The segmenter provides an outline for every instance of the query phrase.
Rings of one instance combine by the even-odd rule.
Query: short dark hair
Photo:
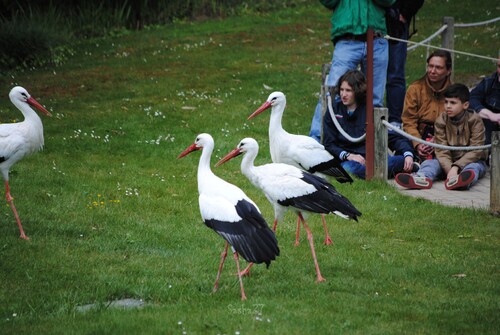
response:
[[[356,102],[359,106],[365,104],[366,100],[366,93],[367,87],[365,75],[361,71],[357,70],[349,70],[343,75],[339,79],[336,88],[336,93],[339,94],[341,85],[344,81],[348,83],[352,88],[354,92]]]
[[[452,58],[450,52],[449,52],[445,50],[438,49],[429,55],[426,61],[428,64],[432,57],[441,57],[445,59],[446,68],[449,70],[452,68]]]
[[[460,83],[456,83],[448,86],[444,93],[444,97],[447,98],[456,98],[460,99],[461,102],[464,103],[469,101],[469,97],[470,95],[468,87],[465,85]]]

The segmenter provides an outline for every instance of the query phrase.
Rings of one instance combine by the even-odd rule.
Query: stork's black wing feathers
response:
[[[326,162],[321,163],[312,167],[307,171],[312,174],[313,173],[318,172],[334,177],[338,182],[343,183],[347,182],[352,183],[353,181],[352,177],[349,174],[342,166],[340,163],[340,159],[334,157],[334,159]]]
[[[357,217],[361,216],[361,212],[345,197],[336,191],[335,187],[323,178],[304,172],[302,180],[314,186],[317,191],[312,193],[279,201],[277,202],[283,206],[290,206],[302,210],[318,213],[326,214],[337,211],[357,221]]]
[[[214,230],[228,242],[246,261],[256,263],[265,263],[268,267],[271,261],[276,259],[280,252],[277,240],[274,233],[269,227],[267,223],[255,206],[251,203],[245,200],[239,200],[236,206],[237,212],[242,220],[235,222],[229,222],[213,219],[205,220],[205,224]]]

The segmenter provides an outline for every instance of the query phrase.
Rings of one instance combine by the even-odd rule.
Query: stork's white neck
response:
[[[279,103],[281,104],[274,105],[272,108],[269,126],[269,137],[272,138],[279,134],[281,132],[285,132],[285,131],[282,126],[282,119],[286,103]]]
[[[21,111],[25,119],[25,121],[29,122],[33,120],[37,120],[41,124],[41,120],[37,113],[33,110],[27,102],[25,102],[15,99],[16,100],[11,100],[14,105]]]
[[[256,185],[255,180],[256,180],[255,167],[254,162],[256,157],[258,153],[257,151],[251,150],[252,151],[247,151],[243,156],[243,158],[241,162],[241,170],[244,175],[255,185]]]
[[[198,188],[201,195],[204,186],[209,179],[215,176],[212,171],[210,167],[210,161],[214,146],[212,145],[207,145],[203,147],[201,156],[199,161],[197,177],[198,181]]]

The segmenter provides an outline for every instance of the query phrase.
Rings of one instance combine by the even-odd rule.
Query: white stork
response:
[[[329,153],[324,146],[309,136],[289,134],[282,126],[282,119],[286,104],[286,96],[281,92],[273,92],[269,96],[266,102],[260,106],[257,110],[248,117],[249,120],[258,115],[267,109],[272,107],[269,125],[269,138],[271,159],[275,163],[282,163],[291,165],[319,176],[325,178],[325,174],[331,176],[341,183],[354,181],[342,166],[339,158]],[[328,245],[332,243],[331,239],[328,232],[324,215],[322,215],[322,219],[326,237],[324,243]],[[300,226],[300,222],[297,223],[296,245],[298,245],[298,238]]]
[[[199,205],[202,218],[205,224],[226,240],[226,244],[222,254],[214,288],[214,293],[218,288],[218,283],[227,253],[228,245],[231,245],[236,263],[240,284],[242,300],[246,300],[239,264],[238,253],[248,262],[257,263],[264,263],[268,266],[279,254],[279,249],[276,237],[261,214],[256,204],[239,188],[218,177],[210,169],[210,158],[214,148],[214,141],[211,135],[204,133],[197,136],[195,142],[180,154],[177,158],[181,158],[193,151],[202,149],[197,173],[199,197]]]
[[[9,96],[11,101],[22,113],[24,117],[24,121],[15,123],[0,124],[0,170],[5,182],[6,194],[6,198],[15,216],[20,232],[20,238],[29,240],[24,231],[18,214],[13,202],[13,198],[10,193],[9,178],[10,167],[25,156],[42,149],[44,144],[43,129],[42,121],[30,105],[49,116],[52,114],[39,103],[22,87],[16,86],[10,91]]]
[[[241,165],[241,171],[257,188],[261,189],[274,208],[275,214],[275,224],[281,219],[286,211],[290,208],[296,211],[306,231],[314,262],[317,276],[316,282],[325,281],[320,272],[315,252],[312,234],[301,212],[310,212],[326,214],[334,213],[344,218],[350,218],[356,220],[362,214],[352,205],[349,200],[336,191],[334,187],[326,180],[288,164],[272,163],[259,166],[254,166],[254,161],[258,153],[259,146],[254,138],[244,138],[236,148],[229,153],[215,165],[218,166],[241,154],[245,153]]]

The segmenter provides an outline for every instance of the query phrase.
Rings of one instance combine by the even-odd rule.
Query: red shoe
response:
[[[445,186],[447,190],[464,190],[468,189],[475,178],[476,174],[473,170],[467,170],[463,171],[458,175],[450,178],[445,181]]]
[[[410,174],[406,173],[400,173],[396,175],[395,180],[397,184],[403,187],[410,189],[430,189],[432,186],[432,180],[429,178]]]

